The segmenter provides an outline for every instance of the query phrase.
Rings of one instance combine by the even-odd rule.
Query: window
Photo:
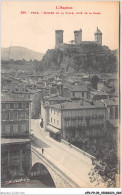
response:
[[[6,104],[6,110],[9,110],[9,104]]]
[[[29,119],[29,113],[27,111],[26,115],[26,119]]]
[[[17,103],[15,103],[14,106],[15,109],[17,109]]]
[[[25,154],[26,152],[26,150],[24,149],[22,149],[22,154]]]
[[[13,120],[14,116],[13,118],[13,113],[10,113],[10,120]]]
[[[5,113],[2,113],[2,120],[5,120]]]
[[[14,103],[11,103],[10,105],[10,109],[14,109]]]
[[[116,105],[115,110],[115,119],[118,119],[118,107]]]
[[[55,123],[55,118],[54,120],[54,125]]]
[[[22,109],[22,103],[18,103],[18,109]]]
[[[26,124],[21,124],[21,129],[22,133],[24,131],[26,131]]]
[[[18,113],[16,112],[14,112],[14,120],[17,120],[18,118]]]
[[[26,103],[26,107],[28,110],[29,106],[29,103]]]
[[[10,124],[5,124],[5,134],[10,134]]]
[[[6,109],[6,104],[4,103],[2,103],[2,110],[5,109]]]
[[[18,124],[13,124],[13,133],[18,133]]]
[[[18,119],[22,119],[20,118],[22,117],[20,111],[18,114]]]
[[[57,125],[59,125],[59,120],[57,120]]]
[[[55,112],[54,110],[54,114],[55,116]]]
[[[72,95],[75,96],[75,92],[72,92]]]
[[[10,120],[10,114],[8,113],[6,113],[6,120]]]
[[[22,105],[22,109],[25,109],[26,108],[26,104],[24,102]]]
[[[51,119],[51,124],[52,122],[52,117]]]
[[[22,119],[26,119],[26,113],[22,113]]]
[[[84,92],[82,92],[82,97],[84,97]]]
[[[114,108],[110,107],[110,119],[113,119],[113,109]]]

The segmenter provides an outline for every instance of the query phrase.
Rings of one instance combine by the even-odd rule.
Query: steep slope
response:
[[[82,42],[82,44],[78,46],[76,45],[69,45],[65,44],[59,48],[57,49],[48,50],[44,56],[43,57],[41,64],[44,70],[50,69],[53,70],[59,70],[77,72],[84,72],[82,71],[89,72],[100,72],[98,73],[105,72],[116,72],[117,70],[117,54],[116,56],[117,51],[111,51],[108,47],[99,45],[93,42]]]

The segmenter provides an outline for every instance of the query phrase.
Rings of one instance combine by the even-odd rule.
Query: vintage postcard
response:
[[[51,190],[56,188],[67,189],[80,189],[84,190],[84,194],[90,194],[90,188],[99,195],[105,188],[109,193],[113,188],[116,190],[120,188],[120,101],[119,54],[119,21],[120,1],[1,1],[1,189],[3,194],[12,190],[17,193],[21,192],[25,193],[24,188],[28,189],[27,194],[31,194],[35,192],[40,193],[40,188]],[[117,193],[122,194],[119,190]]]

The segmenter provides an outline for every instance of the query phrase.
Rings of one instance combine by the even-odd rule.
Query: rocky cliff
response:
[[[43,57],[41,64],[42,68],[45,70],[49,69],[54,70],[58,70],[70,72],[100,72],[98,73],[105,72],[116,72],[117,70],[117,51],[112,51],[106,46],[102,46],[97,44],[93,42],[82,42],[82,44],[77,46],[78,45],[71,45],[65,44],[57,49],[48,50],[44,56]]]

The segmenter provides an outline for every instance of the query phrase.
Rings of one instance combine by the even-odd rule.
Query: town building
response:
[[[85,100],[90,99],[90,94],[89,96],[90,92],[88,89],[87,85],[85,84],[83,85],[75,85],[70,88],[70,91],[71,97],[82,98],[80,99]]]
[[[25,138],[29,137],[30,130],[31,128],[30,124],[31,116],[31,100],[30,100],[26,98],[17,98],[12,95],[10,96],[6,95],[8,94],[3,94],[1,98],[1,106],[2,110],[1,125],[1,136],[4,137],[20,137],[20,136]]]
[[[28,174],[30,170],[31,166],[31,144],[29,138],[1,138],[1,181],[3,182],[11,180],[13,178],[17,178],[22,177]]]
[[[81,101],[80,103],[71,102],[60,104],[49,105],[48,110],[49,108],[49,125],[45,128],[49,131],[55,135],[60,133],[62,139],[68,140],[72,138],[81,138],[100,137],[105,136],[106,132],[106,109],[104,105],[100,104],[97,103],[96,105],[92,104],[88,103],[90,102]]]
[[[26,98],[17,98],[12,95],[2,94],[1,99],[1,116],[2,114],[1,121],[1,155],[1,171],[2,169],[1,177],[3,182],[12,178],[23,176],[27,174],[31,167],[31,146],[29,138],[30,133],[31,129],[31,100],[30,100]]]
[[[46,127],[49,123],[49,105],[53,105],[62,103],[69,102],[70,100],[70,98],[68,97],[62,97],[57,95],[59,94],[51,94],[53,95],[43,97],[41,101],[41,118],[43,121],[43,127],[45,131],[46,129]]]

